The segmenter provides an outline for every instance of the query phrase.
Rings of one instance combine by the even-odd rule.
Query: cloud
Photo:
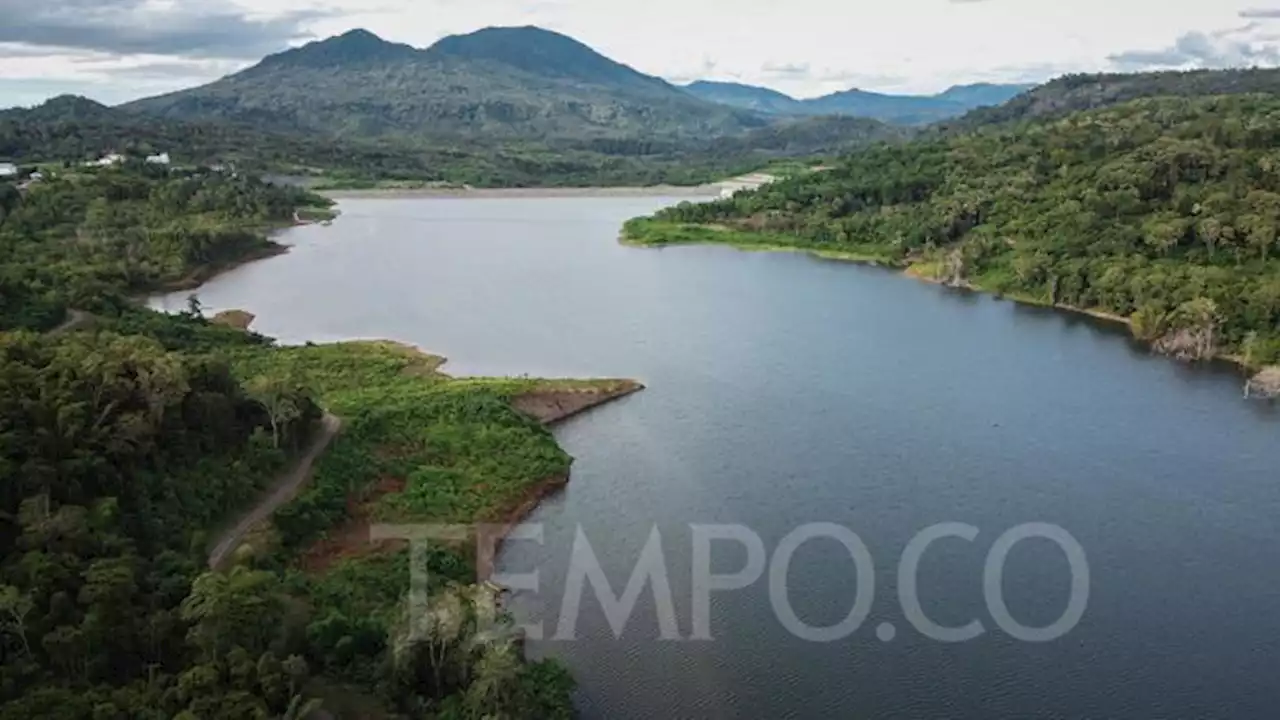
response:
[[[126,78],[150,80],[166,80],[211,79],[233,72],[240,67],[240,63],[216,63],[159,61],[129,66],[112,68],[108,72],[112,78]]]
[[[725,76],[726,74],[718,71],[719,62],[709,56],[705,55],[697,66],[683,68],[662,74],[666,79],[677,84],[686,84],[693,81]]]
[[[40,57],[48,55],[48,50],[15,43],[4,43],[0,42],[0,58],[25,58]]]
[[[866,73],[826,68],[815,76],[819,82],[830,84],[836,84],[848,87],[890,87],[904,85],[909,80],[905,76],[894,74]]]
[[[233,6],[211,10],[197,0],[177,0],[161,5],[145,0],[0,0],[0,43],[19,43],[29,46],[89,50],[121,55],[140,54],[235,58],[255,58],[283,49],[290,41],[312,37],[305,27],[313,21],[332,16],[333,11],[313,9],[288,12],[271,18],[256,18]]]
[[[783,79],[797,79],[810,77],[811,72],[809,63],[776,63],[771,61],[764,63],[761,67],[761,73],[768,77]]]
[[[1239,12],[1239,17],[1249,19],[1273,19],[1280,18],[1280,8],[1249,8]]]
[[[1153,50],[1132,50],[1111,55],[1107,58],[1116,68],[1126,71],[1169,69],[1217,69],[1237,67],[1272,66],[1280,64],[1280,46],[1276,45],[1277,36],[1258,33],[1260,23],[1250,23],[1244,27],[1209,33],[1197,31],[1189,32],[1177,38],[1171,46]]]

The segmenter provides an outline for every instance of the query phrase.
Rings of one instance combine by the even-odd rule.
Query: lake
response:
[[[555,635],[578,529],[619,595],[654,528],[659,530],[680,640],[661,640],[654,594],[646,588],[619,638],[588,586],[572,639],[531,641],[529,652],[565,660],[581,685],[577,701],[586,718],[716,717],[873,718],[906,717],[1274,717],[1280,704],[1280,569],[1275,560],[1280,531],[1280,413],[1271,405],[1241,400],[1242,378],[1227,369],[1188,368],[1149,354],[1117,330],[1088,319],[924,284],[887,271],[789,254],[746,253],[722,247],[628,248],[616,243],[621,222],[669,203],[665,198],[580,198],[346,200],[334,225],[293,228],[282,237],[294,250],[218,277],[198,291],[206,309],[244,308],[256,314],[255,330],[292,342],[391,337],[448,357],[452,374],[634,377],[649,389],[564,424],[556,436],[577,459],[569,488],[536,511],[545,542],[509,542],[499,561],[508,573],[539,572],[540,589],[513,596],[515,614]],[[1048,643],[1021,641],[998,623],[983,577],[997,537],[1032,521],[1053,524],[1070,534],[1088,559],[1087,605],[1074,628]],[[1009,546],[994,593],[1021,627],[1051,626],[1082,588],[1061,544],[1035,537]],[[693,524],[740,525],[762,540],[770,568],[751,586],[711,594],[710,640],[693,640]],[[982,622],[983,633],[962,643],[932,640],[900,602],[899,560],[913,537],[938,523],[964,523],[978,530],[972,540],[945,536],[927,547],[913,575],[921,612],[940,627]],[[860,588],[875,591],[855,632],[828,643],[800,639],[780,621],[768,582],[782,556],[786,606],[808,627],[833,626],[849,614]],[[823,536],[779,555],[779,542],[798,528],[822,521],[856,532],[872,561],[860,570],[841,543]],[[713,572],[731,576],[751,559],[742,545],[718,540],[710,546]],[[159,303],[183,308],[185,292]]]

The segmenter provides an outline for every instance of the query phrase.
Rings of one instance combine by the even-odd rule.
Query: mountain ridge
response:
[[[982,126],[1064,115],[1122,104],[1137,99],[1160,96],[1187,97],[1260,93],[1280,94],[1280,68],[1255,68],[1178,71],[1162,71],[1139,73],[1079,73],[1062,76],[1036,87],[1000,106],[976,108],[946,125],[948,130],[964,130]]]
[[[205,85],[128,103],[120,107],[130,111],[183,119],[214,118],[245,122],[276,130],[318,132],[344,137],[481,137],[501,139],[581,138],[619,136],[694,138],[743,131],[768,124],[760,115],[696,98],[662,80],[613,61],[575,39],[539,27],[490,27],[471,33],[446,37],[424,49],[388,42],[365,30],[355,30],[273,55],[247,69]]]
[[[874,92],[856,88],[807,99],[798,99],[769,88],[734,82],[699,80],[682,86],[686,92],[711,101],[775,115],[793,116],[842,115],[869,118],[906,125],[920,125],[960,116],[978,107],[1001,104],[1031,89],[1032,85],[1016,84],[978,83],[953,86],[940,93],[932,95],[900,95]]]

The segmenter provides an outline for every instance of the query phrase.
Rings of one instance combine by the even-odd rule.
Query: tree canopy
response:
[[[10,185],[0,192],[0,595],[0,718],[240,720],[244,718],[302,718],[351,696],[406,717],[568,718],[572,679],[554,662],[525,663],[511,637],[483,635],[471,561],[458,551],[442,550],[428,558],[441,598],[458,598],[458,623],[407,641],[398,634],[412,563],[407,551],[390,549],[309,573],[299,560],[323,535],[349,521],[354,501],[389,471],[408,479],[405,497],[387,501],[408,515],[467,523],[506,511],[538,481],[567,471],[569,461],[546,429],[512,409],[497,386],[475,380],[451,387],[442,376],[407,373],[410,358],[341,347],[277,348],[268,339],[204,320],[194,299],[188,312],[170,316],[140,309],[128,298],[205,275],[275,247],[262,233],[323,199],[238,174],[128,166],[102,170],[66,169],[21,191]],[[351,432],[319,465],[313,487],[257,534],[226,572],[207,570],[209,548],[219,530],[253,504],[301,453],[321,419],[321,403],[351,417]],[[407,451],[430,436],[430,455]]]

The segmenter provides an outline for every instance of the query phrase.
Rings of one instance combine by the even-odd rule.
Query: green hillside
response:
[[[734,198],[704,205],[685,204],[628,225],[628,238],[638,243],[721,242],[750,246],[791,246],[911,268],[915,274],[1002,293],[1031,302],[1095,310],[1131,319],[1135,336],[1154,342],[1158,350],[1192,359],[1234,353],[1253,365],[1280,360],[1280,100],[1270,94],[1193,98],[1157,98],[1051,119],[856,151],[829,171],[798,176]]]
[[[1038,86],[1000,106],[976,109],[954,123],[956,129],[966,129],[985,125],[1047,117],[1060,117],[1073,112],[1106,107],[1148,97],[1191,97],[1280,92],[1280,69],[1247,69],[1152,72],[1148,73],[1077,74],[1067,75]]]

